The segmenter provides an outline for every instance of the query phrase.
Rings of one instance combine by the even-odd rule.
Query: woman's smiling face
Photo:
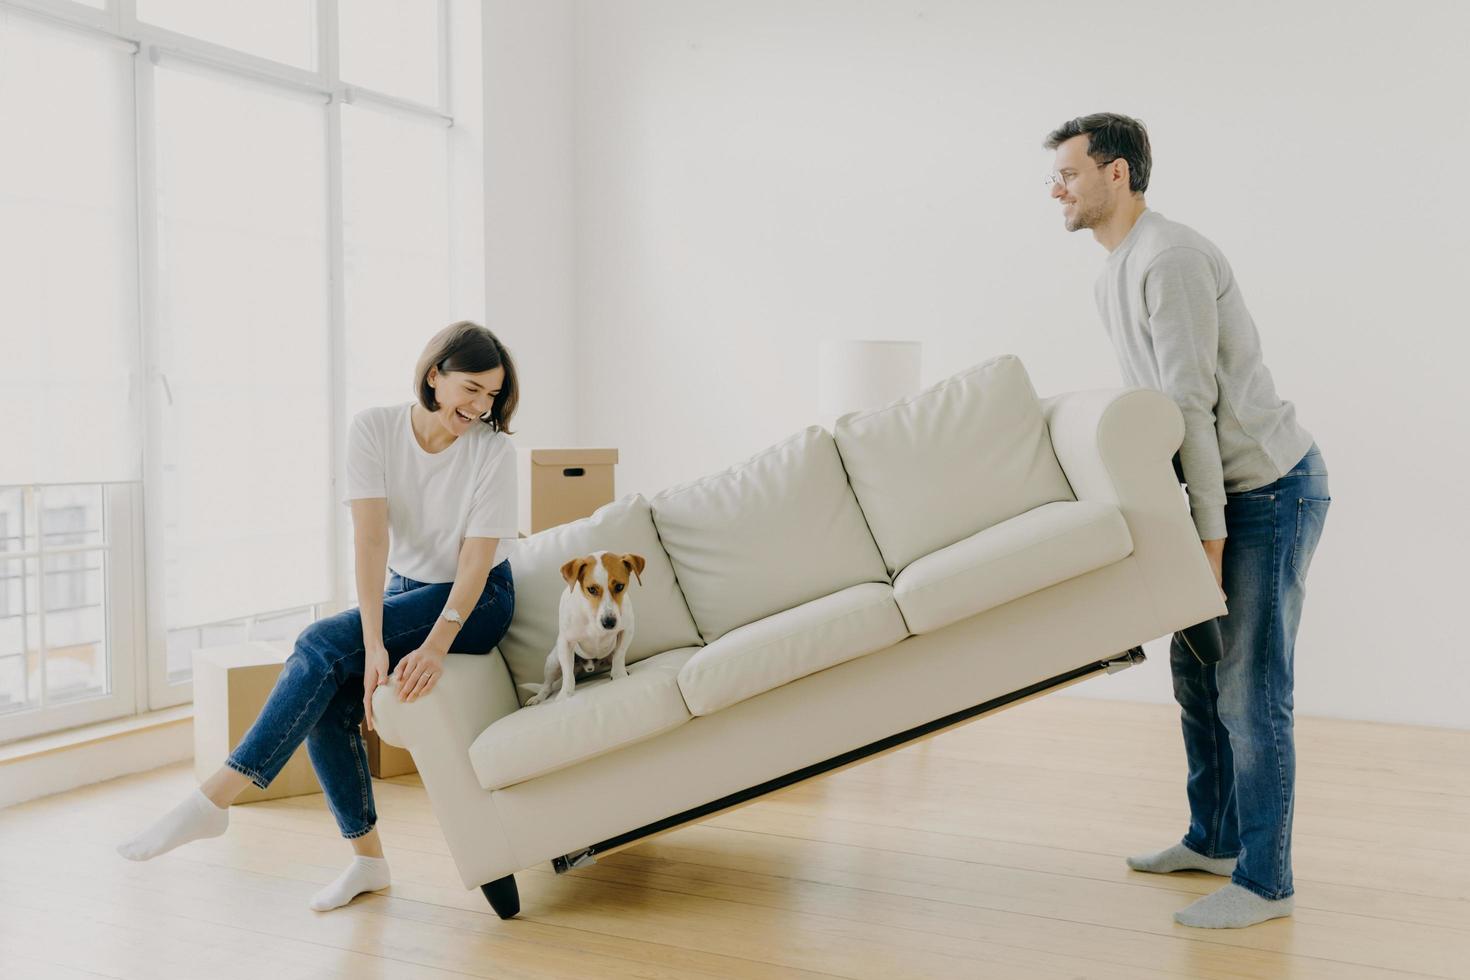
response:
[[[427,379],[433,390],[439,408],[432,413],[442,426],[456,437],[464,433],[490,411],[504,381],[505,371],[503,367],[497,367],[486,371],[475,373],[450,371],[440,372],[435,368],[430,369]]]

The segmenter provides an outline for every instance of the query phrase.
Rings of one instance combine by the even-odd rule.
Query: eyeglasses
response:
[[[1053,172],[1045,176],[1044,183],[1048,190],[1058,184],[1062,184],[1065,187],[1070,187],[1071,183],[1079,176],[1076,172],[1061,173]],[[1096,170],[1113,162],[1119,158],[1114,158],[1096,165]]]

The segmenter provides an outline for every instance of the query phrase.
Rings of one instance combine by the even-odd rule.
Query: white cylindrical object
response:
[[[850,412],[880,407],[916,392],[920,386],[921,343],[905,341],[823,341],[820,350],[819,389],[819,412],[827,416],[837,416]]]

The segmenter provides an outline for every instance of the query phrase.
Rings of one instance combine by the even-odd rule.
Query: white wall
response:
[[[570,445],[575,437],[574,367],[574,253],[573,8],[570,0],[484,0],[483,9],[484,54],[486,323],[515,356],[523,390],[519,412],[512,425],[518,445]]]
[[[1464,111],[1470,7],[1456,2],[1205,4],[1136,0],[1115,4],[749,0],[617,0],[576,6],[576,293],[577,439],[621,448],[620,491],[650,491],[720,468],[817,418],[814,386],[818,341],[836,337],[921,339],[928,381],[1001,351],[1021,355],[1041,393],[1118,384],[1117,368],[1091,302],[1091,282],[1106,253],[1085,233],[1068,236],[1040,181],[1051,159],[1039,146],[1049,129],[1072,116],[1105,109],[1137,115],[1149,125],[1156,153],[1149,205],[1204,232],[1229,255],[1259,327],[1278,388],[1317,437],[1331,468],[1335,505],[1315,564],[1298,653],[1297,707],[1302,713],[1470,727],[1470,659],[1450,626],[1465,578],[1467,429],[1460,396],[1467,318],[1459,293],[1470,259],[1464,171],[1470,156],[1470,115]],[[1169,700],[1165,650],[1156,646],[1150,666],[1084,686],[1090,695]],[[570,143],[558,137],[532,149],[538,157]]]

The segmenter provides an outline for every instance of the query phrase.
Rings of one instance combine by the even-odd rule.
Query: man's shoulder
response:
[[[1139,235],[1131,257],[1140,268],[1147,269],[1160,259],[1187,257],[1192,253],[1201,253],[1214,262],[1222,261],[1223,257],[1217,247],[1207,238],[1189,226],[1166,218],[1156,212],[1149,211],[1140,217]]]

